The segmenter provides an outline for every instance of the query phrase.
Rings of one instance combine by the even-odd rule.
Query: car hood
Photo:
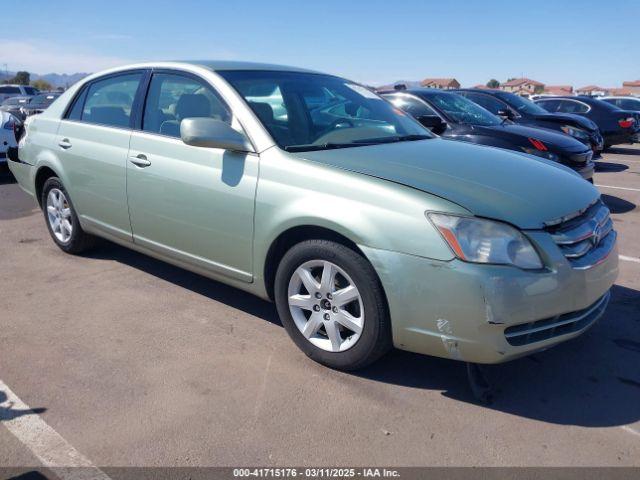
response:
[[[427,140],[328,150],[292,153],[295,157],[383,179],[408,186],[444,198],[461,206],[475,215],[505,221],[524,229],[540,229],[545,223],[581,210],[597,200],[599,193],[594,187],[569,169],[550,161],[501,149],[438,138]]]
[[[554,113],[550,113],[546,114],[540,114],[533,116],[537,120],[557,123],[560,124],[567,124],[579,127],[591,132],[597,130],[597,125],[591,120],[576,114]]]

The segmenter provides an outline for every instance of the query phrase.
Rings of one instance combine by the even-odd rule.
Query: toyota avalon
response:
[[[468,362],[497,363],[538,351],[582,334],[604,313],[617,272],[616,231],[597,190],[568,168],[548,160],[501,149],[439,139],[413,119],[361,85],[339,77],[290,67],[232,62],[170,63],[128,65],[89,76],[69,89],[43,113],[28,118],[18,149],[11,150],[10,167],[22,188],[36,200],[54,244],[71,255],[88,250],[99,236],[275,302],[283,326],[299,348],[316,361],[337,369],[358,369],[378,359],[392,347]]]

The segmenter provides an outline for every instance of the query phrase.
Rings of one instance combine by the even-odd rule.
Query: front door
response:
[[[180,123],[183,118],[209,117],[228,122],[235,128],[240,128],[222,99],[207,82],[188,74],[157,72],[152,75],[142,118],[142,129],[132,133],[127,167],[127,190],[131,223],[135,243],[175,259],[214,273],[251,282],[254,201],[259,159],[258,155],[237,153],[220,149],[195,147],[184,144],[180,138]]]

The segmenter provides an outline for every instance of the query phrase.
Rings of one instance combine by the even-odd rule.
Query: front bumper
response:
[[[581,167],[580,168],[572,167],[583,179],[588,180],[592,179],[595,169],[595,163],[592,161],[588,161]]]
[[[397,348],[424,354],[476,363],[501,363],[545,349],[581,334],[601,316],[608,300],[608,293],[618,274],[618,253],[615,245],[602,262],[588,269],[573,269],[547,233],[541,232],[529,236],[543,254],[547,269],[540,271],[527,271],[509,266],[483,265],[467,263],[459,260],[441,261],[360,246],[379,274],[387,296],[392,322],[393,342]],[[553,333],[545,327],[530,334],[545,330],[544,334],[532,335],[524,342],[510,341],[509,333],[549,326],[554,322],[572,326],[552,325]]]

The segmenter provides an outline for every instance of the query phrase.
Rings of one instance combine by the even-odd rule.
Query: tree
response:
[[[500,86],[500,82],[495,79],[492,79],[487,82],[486,86],[490,88],[499,88]]]
[[[33,81],[32,80],[31,85],[41,91],[49,91],[53,90],[53,86],[48,82],[47,81],[42,79],[38,79],[38,80]]]
[[[545,87],[543,86],[545,85],[536,85],[534,88],[534,92],[535,94],[539,94],[543,92]]]
[[[15,78],[11,79],[9,83],[17,84],[22,85],[29,85],[30,81],[30,76],[29,72],[25,71],[18,71],[14,77]]]

